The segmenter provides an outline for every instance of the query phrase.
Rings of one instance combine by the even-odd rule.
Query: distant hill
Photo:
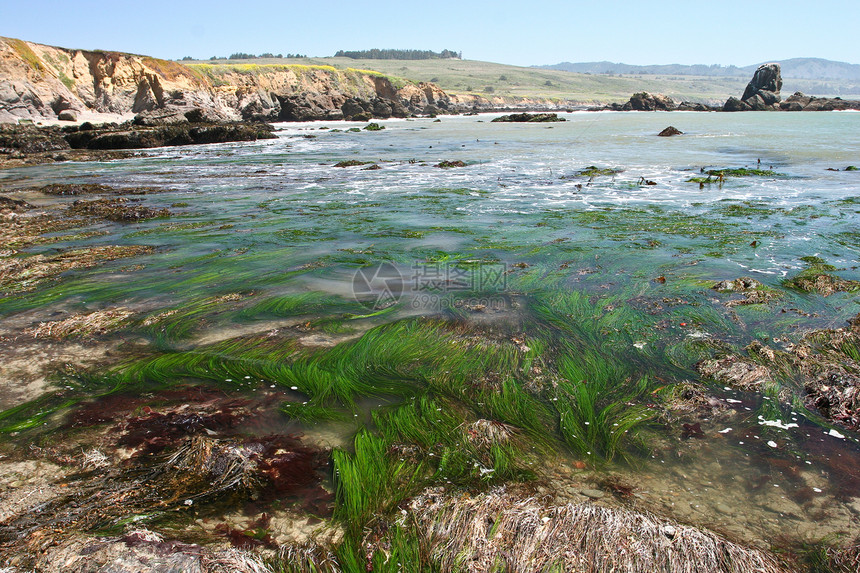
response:
[[[791,78],[822,80],[837,80],[860,81],[860,65],[817,58],[796,58],[780,61],[783,76]],[[748,66],[746,69],[752,72],[758,66]]]
[[[565,62],[557,64],[533,67],[586,74],[625,75],[674,75],[708,77],[722,77],[751,76],[760,64],[756,64],[742,67],[713,65],[682,65],[678,64],[660,65],[633,65],[603,61],[578,63]],[[860,65],[817,58],[796,58],[779,61],[784,78],[815,80],[840,80],[852,82],[860,81]]]
[[[445,49],[440,52],[436,52],[429,50],[395,49],[369,49],[371,50],[351,51],[339,50],[334,56],[335,58],[344,57],[356,59],[412,60],[443,59],[462,59],[462,52],[458,52]]]
[[[527,99],[538,101],[550,100],[561,105],[600,105],[626,102],[633,93],[644,91],[667,95],[677,101],[692,101],[720,105],[729,97],[741,95],[750,79],[756,66],[741,68],[702,66],[701,75],[689,75],[666,71],[654,73],[621,73],[617,71],[610,76],[600,72],[577,73],[534,67],[522,67],[482,61],[438,58],[413,60],[357,59],[346,57],[306,58],[257,58],[246,60],[230,60],[226,63],[238,65],[313,66],[332,67],[345,72],[351,69],[375,71],[385,75],[399,87],[409,82],[431,82],[452,96],[469,97],[473,95],[485,98],[500,106],[506,105],[504,98]],[[810,95],[860,99],[860,80],[819,80],[787,77],[782,90],[785,96],[800,91]],[[792,69],[794,60],[786,60],[787,69]],[[199,64],[212,64],[216,62],[204,60]],[[726,70],[738,70],[733,75]]]
[[[682,65],[678,64],[660,65],[634,65],[605,61],[576,63],[566,62],[550,65],[532,66],[536,68],[557,70],[575,73],[598,75],[688,75],[706,77],[744,76],[749,74],[741,68],[734,66],[725,67],[718,65]]]

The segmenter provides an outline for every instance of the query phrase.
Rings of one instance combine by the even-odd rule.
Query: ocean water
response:
[[[381,132],[339,133],[330,130],[364,126],[345,123],[279,124],[277,141],[164,149],[138,159],[100,163],[68,163],[5,171],[0,176],[5,189],[37,186],[56,181],[97,181],[108,185],[160,187],[166,192],[147,198],[153,207],[188,202],[169,223],[154,221],[129,226],[102,225],[112,233],[89,244],[116,243],[115,229],[126,243],[150,244],[166,251],[147,264],[148,279],[176,283],[175,259],[186,259],[178,275],[214,272],[237,265],[244,272],[234,287],[244,286],[246,272],[278,282],[276,273],[325,260],[326,271],[310,273],[339,293],[350,294],[356,265],[392,261],[405,276],[416,262],[443,257],[483,257],[507,263],[540,261],[576,246],[577,255],[600,256],[668,272],[696,260],[702,274],[724,279],[740,272],[771,283],[803,267],[801,256],[820,256],[845,269],[845,278],[856,278],[858,175],[844,167],[860,164],[860,115],[853,113],[790,114],[646,113],[600,113],[563,114],[568,122],[536,125],[489,123],[494,116],[445,117],[439,124],[429,120],[390,120]],[[735,178],[702,186],[687,181],[702,170],[745,167],[775,171],[779,176]],[[140,298],[124,284],[114,292],[118,300],[143,302],[154,296],[144,287]],[[343,160],[375,161],[380,169],[332,168]],[[619,171],[613,176],[576,176],[588,166]],[[670,124],[684,131],[684,136],[660,139],[654,135]],[[466,162],[466,168],[440,169],[431,166],[445,160]],[[171,288],[171,296],[199,295],[193,284],[186,291]],[[95,287],[106,296],[113,287],[109,280]],[[221,277],[222,290],[232,288],[229,271]],[[38,203],[55,201],[33,193],[26,198]],[[639,185],[641,177],[657,185]],[[559,248],[542,248],[555,241]]]
[[[798,340],[809,328],[840,327],[860,311],[857,295],[842,292],[827,298],[783,289],[781,282],[809,265],[801,257],[816,257],[837,268],[841,278],[860,280],[860,171],[844,170],[860,164],[860,113],[639,113],[566,113],[564,123],[526,124],[491,123],[492,114],[383,122],[382,132],[345,132],[366,125],[340,122],[277,125],[277,140],[145,151],[141,157],[101,163],[62,163],[0,172],[0,186],[35,204],[72,201],[26,190],[49,183],[74,181],[161,189],[142,198],[148,206],[172,208],[172,218],[131,224],[98,223],[91,229],[105,233],[29,248],[32,253],[108,244],[152,245],[154,254],[73,272],[36,290],[0,299],[0,315],[7,324],[35,323],[57,312],[84,312],[117,305],[151,315],[214,297],[239,293],[245,302],[239,311],[212,310],[189,317],[189,335],[166,342],[170,351],[188,351],[346,312],[358,319],[345,326],[300,335],[306,345],[329,349],[380,325],[427,316],[468,323],[508,336],[527,332],[540,320],[529,305],[560,293],[583,292],[605,314],[620,306],[655,305],[647,326],[630,329],[631,346],[606,348],[628,364],[672,362],[663,352],[704,339],[741,349],[754,340],[777,344]],[[812,413],[767,404],[774,397],[717,388],[711,390],[730,405],[727,415],[702,422],[710,439],[677,441],[677,424],[639,464],[614,468],[639,487],[641,506],[751,540],[765,540],[788,530],[798,540],[857,530],[860,500],[860,466],[831,463],[838,458],[860,460],[855,436],[846,430],[837,437]],[[784,294],[778,303],[726,310],[711,283],[747,275]],[[295,316],[249,312],[247,303],[310,293],[339,302],[314,304]],[[700,184],[689,180],[709,169],[745,168],[775,172]],[[328,435],[329,443],[348,446],[354,427],[340,430],[310,425],[302,430]],[[670,124],[685,134],[664,139],[655,135]],[[561,489],[566,470],[553,469],[553,483]],[[463,161],[466,167],[438,168],[440,161]],[[334,164],[351,159],[368,163],[341,169]],[[592,166],[608,171],[593,176],[580,173]],[[131,335],[152,336],[146,329],[132,327]],[[688,377],[695,377],[690,361],[682,366]],[[569,451],[560,466],[574,468]]]

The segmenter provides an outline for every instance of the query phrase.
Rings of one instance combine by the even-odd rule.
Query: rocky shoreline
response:
[[[144,149],[168,146],[178,146],[215,143],[251,141],[275,138],[272,125],[256,122],[189,122],[149,126],[138,125],[132,122],[95,125],[85,123],[79,126],[47,126],[0,124],[0,168],[9,168],[46,163],[68,161],[100,161],[127,158]]]
[[[275,138],[270,121],[308,121],[331,120],[367,121],[378,119],[420,117],[435,117],[440,114],[475,114],[479,112],[519,112],[497,118],[493,122],[530,122],[565,121],[545,106],[528,107],[529,113],[518,107],[473,107],[466,110],[453,98],[432,84],[409,85],[396,91],[386,78],[374,76],[374,95],[349,97],[341,93],[304,92],[282,97],[271,94],[268,100],[259,92],[253,101],[239,105],[240,117],[228,108],[200,107],[202,99],[179,91],[136,114],[131,122],[95,124],[89,122],[61,127],[34,125],[31,119],[18,124],[0,124],[0,167],[13,167],[54,161],[111,159],[129,156],[127,150]],[[627,103],[586,109],[590,111],[815,111],[860,110],[860,101],[813,97],[797,92],[782,102],[780,95],[782,83],[779,64],[765,64],[758,69],[740,98],[730,97],[721,108],[691,101],[678,103],[664,95],[641,92],[633,94]],[[64,109],[58,113],[74,120],[74,114]]]

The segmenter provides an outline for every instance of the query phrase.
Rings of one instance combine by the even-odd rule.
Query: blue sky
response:
[[[552,0],[497,0],[493,3],[440,0],[417,2],[378,0],[367,2],[332,0],[325,2],[259,0],[223,2],[149,0],[145,2],[0,0],[0,35],[66,47],[123,51],[174,59],[188,55],[203,58],[241,52],[303,53],[313,56],[329,56],[339,49],[402,48],[462,51],[465,58],[520,65],[606,60],[634,64],[750,64],[796,57],[816,57],[860,63],[860,3],[856,0],[782,0],[778,2],[725,0],[702,3],[657,0],[641,1],[618,0],[561,2]]]

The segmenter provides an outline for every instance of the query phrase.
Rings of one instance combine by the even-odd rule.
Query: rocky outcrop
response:
[[[638,92],[633,94],[629,100],[624,104],[614,103],[602,107],[588,108],[592,111],[606,110],[617,111],[671,111],[677,109],[677,105],[673,99],[667,96],[660,94],[653,94],[646,92]]]
[[[722,106],[714,106],[704,103],[698,102],[682,101],[679,105],[671,98],[661,94],[654,95],[647,92],[634,93],[628,101],[623,104],[619,103],[613,103],[603,106],[596,106],[587,108],[587,111],[702,111],[718,111],[722,109]]]
[[[116,126],[105,126],[95,129],[69,129],[64,137],[72,149],[110,150],[123,149],[141,149],[168,146],[176,146],[237,141],[252,141],[273,138],[272,127],[266,124],[242,122],[224,123],[205,123],[193,124],[187,122],[143,128],[128,124]]]
[[[409,117],[413,112],[408,108],[398,99],[388,99],[378,98],[363,101],[358,99],[350,98],[341,107],[341,111],[343,119],[355,121],[367,121],[374,118],[386,119],[392,117],[404,118]],[[424,108],[412,108],[414,109],[423,111]]]
[[[555,113],[538,113],[536,114],[524,113],[518,114],[504,115],[492,120],[492,122],[525,123],[563,122],[566,121],[565,118],[561,118]]]
[[[70,149],[68,142],[64,138],[62,132],[58,129],[41,129],[33,125],[24,125],[0,124],[0,157],[15,155],[24,155],[62,151]]]
[[[804,389],[802,400],[808,408],[833,422],[853,431],[860,431],[860,364],[850,350],[860,344],[860,315],[848,321],[849,325],[843,328],[818,330],[809,332],[796,343],[787,345],[784,350],[770,347],[756,341],[747,346],[745,354],[729,354],[701,361],[695,366],[702,375],[713,379],[724,385],[746,391],[755,390],[777,379],[792,380],[795,387]],[[785,386],[779,399],[789,403],[795,399]],[[750,279],[740,279],[736,282]]]
[[[683,134],[684,133],[673,126],[669,126],[660,132],[657,136],[666,137],[670,137]]]
[[[218,106],[212,106],[192,98],[186,99],[184,93],[177,92],[161,106],[139,112],[134,119],[135,125],[150,126],[169,125],[187,123],[211,123],[232,122],[237,120],[236,114],[231,110]]]
[[[747,102],[752,98],[759,97],[768,105],[778,102],[780,98],[780,92],[783,83],[782,81],[780,64],[775,63],[761,65],[754,74],[753,78],[747,86],[741,99]]]
[[[830,98],[823,98],[805,95],[801,92],[796,92],[778,105],[781,111],[827,111],[860,110],[860,101],[854,100],[844,100],[840,97]]]
[[[451,109],[452,103],[450,96],[433,84],[424,82],[413,85],[408,85],[398,90],[397,96],[403,103],[411,108],[430,114],[440,113],[438,111],[446,111]]]
[[[717,111],[721,108],[712,106],[699,102],[694,102],[684,101],[677,105],[676,111]]]
[[[10,159],[22,159],[29,156],[44,156],[58,161],[83,158],[79,152],[72,158],[61,152],[76,150],[99,150],[140,149],[167,146],[174,146],[235,141],[254,141],[258,139],[274,138],[273,128],[267,124],[244,122],[192,122],[187,121],[152,126],[148,125],[137,125],[133,123],[93,125],[86,123],[79,126],[68,126],[64,127],[4,124],[0,126],[0,166]]]
[[[310,121],[343,119],[343,114],[340,107],[344,98],[341,94],[334,95],[315,93],[307,93],[294,95],[276,96],[280,102],[280,113],[277,120],[284,121]]]
[[[726,102],[723,107],[723,111],[729,112],[746,111],[751,111],[752,107],[738,98],[731,96]]]
[[[802,111],[812,103],[813,97],[807,96],[801,92],[796,92],[784,101],[780,103],[780,109],[787,111]]]
[[[777,105],[780,101],[780,91],[783,84],[781,74],[780,65],[776,63],[762,64],[756,71],[740,99],[733,97],[729,98],[723,108],[724,111],[762,111],[778,109]]]
[[[632,95],[630,100],[620,108],[624,111],[670,111],[676,109],[677,105],[670,97],[660,94],[651,94],[647,92],[639,92]]]

